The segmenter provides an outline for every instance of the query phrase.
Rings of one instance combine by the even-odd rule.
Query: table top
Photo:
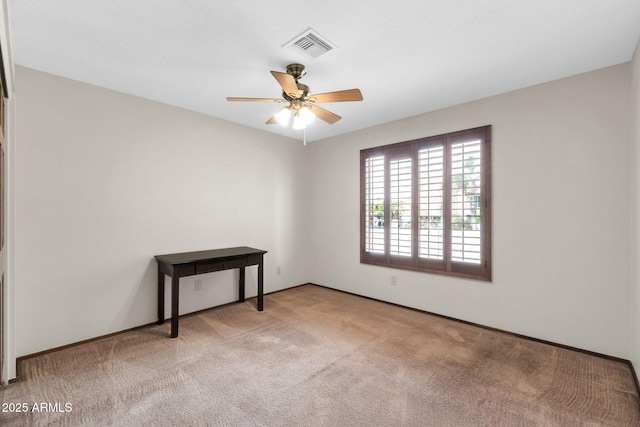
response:
[[[261,255],[267,253],[267,251],[244,246],[238,247],[199,251],[159,255],[154,256],[156,260],[173,265],[185,264],[195,262],[209,261],[248,255]]]

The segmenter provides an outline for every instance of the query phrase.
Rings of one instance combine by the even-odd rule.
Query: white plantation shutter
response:
[[[481,260],[481,224],[482,216],[478,201],[482,199],[481,188],[481,140],[451,144],[451,250],[452,261],[458,261],[479,264]]]
[[[412,255],[412,230],[411,226],[412,186],[412,160],[410,157],[396,160],[391,160],[389,169],[390,187],[389,197],[390,203],[389,207],[391,212],[390,219],[390,254],[403,256],[407,257]]]
[[[444,230],[443,226],[444,214],[444,149],[442,143],[420,149],[418,153],[419,183],[419,219],[420,223],[419,234],[419,257],[431,260],[444,260]]]
[[[385,157],[380,155],[375,157],[367,158],[365,162],[365,178],[366,182],[365,199],[365,248],[366,252],[384,254],[385,250],[384,244],[385,238],[384,226],[385,218],[384,214],[385,180],[384,168],[385,164]]]
[[[486,280],[491,280],[490,155],[491,126],[478,128],[365,150],[361,150],[361,262],[365,263]]]

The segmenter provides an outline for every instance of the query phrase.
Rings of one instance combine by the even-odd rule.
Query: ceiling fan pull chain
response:
[[[308,145],[306,143],[306,128],[304,128],[303,131],[303,144],[304,146]]]

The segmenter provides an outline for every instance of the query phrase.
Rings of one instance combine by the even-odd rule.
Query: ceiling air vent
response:
[[[312,59],[314,59],[338,47],[313,30],[310,28],[299,35],[283,46],[283,47],[287,47]]]

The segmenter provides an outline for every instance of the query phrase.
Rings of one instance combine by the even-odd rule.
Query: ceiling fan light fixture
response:
[[[299,111],[299,115],[302,121],[307,125],[313,122],[315,118],[314,114],[309,107],[305,106],[303,106]]]
[[[278,112],[275,116],[276,119],[278,123],[284,126],[287,126],[290,120],[291,114],[291,108],[289,107],[284,107],[283,109]]]
[[[299,110],[297,110],[293,118],[293,120],[292,129],[297,130],[301,130],[306,128],[307,124],[304,119],[301,115]]]

